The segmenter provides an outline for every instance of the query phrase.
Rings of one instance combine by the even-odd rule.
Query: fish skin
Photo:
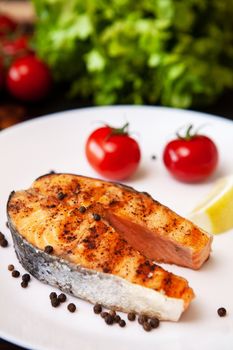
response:
[[[133,190],[120,185],[115,185],[93,179],[88,179],[98,184],[94,191],[82,192],[82,181],[86,182],[87,178],[65,174],[56,174],[42,177],[35,181],[32,187],[25,191],[12,192],[8,202],[7,209],[9,226],[11,231],[17,256],[22,264],[30,273],[43,282],[48,283],[76,296],[94,303],[98,302],[110,308],[127,312],[132,311],[158,317],[164,320],[177,321],[195,295],[186,280],[182,278],[167,272],[133,248],[108,222],[104,217],[103,202],[106,198],[100,197],[100,202],[96,201],[95,195],[106,190],[105,185],[110,184],[111,192],[120,188],[127,192]],[[42,250],[49,244],[54,247],[54,255],[49,255]],[[80,213],[77,208],[82,204],[87,206],[86,213]],[[92,213],[100,213],[102,216],[100,221],[95,221]],[[62,201],[57,198],[57,194],[62,191],[65,195]],[[88,281],[88,288],[80,287]],[[117,193],[112,193],[115,199]]]
[[[166,297],[167,296],[139,285],[130,283],[124,279],[114,275],[91,270],[75,264],[68,263],[64,260],[48,254],[36,248],[29,243],[21,236],[17,232],[10,223],[10,228],[12,235],[17,256],[22,266],[36,278],[42,282],[58,288],[64,292],[88,301],[94,304],[99,303],[108,308],[115,310],[126,312],[134,312],[138,314],[144,314],[150,317],[156,317],[161,320],[178,321],[184,310],[184,302],[182,299]]]

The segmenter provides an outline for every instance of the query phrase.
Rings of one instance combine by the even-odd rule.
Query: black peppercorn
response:
[[[94,220],[96,221],[100,221],[101,220],[101,216],[98,214],[94,213],[93,216]]]
[[[114,318],[114,322],[119,323],[121,319],[119,315],[116,315]]]
[[[82,206],[80,206],[79,211],[81,213],[85,213],[86,209],[86,207]]]
[[[150,323],[151,327],[154,328],[158,328],[160,323],[159,319],[157,318],[152,318],[149,323]]]
[[[149,322],[145,321],[147,322],[142,323],[144,324],[142,325],[144,330],[148,332],[151,331],[152,328]]]
[[[76,311],[76,307],[75,304],[71,303],[69,305],[68,303],[67,309],[72,313],[74,313]]]
[[[126,323],[122,318],[119,322],[119,326],[121,327],[125,327],[126,325]]]
[[[55,292],[51,292],[49,296],[51,300],[52,299],[57,298],[57,293]]]
[[[99,304],[95,304],[93,308],[95,314],[100,314],[102,311],[102,306]]]
[[[58,300],[62,303],[65,302],[67,298],[65,294],[63,293],[62,293],[58,296]]]
[[[21,282],[21,287],[23,288],[27,288],[28,284],[28,282],[24,281]]]
[[[14,265],[10,264],[9,266],[8,264],[8,269],[9,271],[13,271],[14,269]]]
[[[13,270],[12,273],[12,277],[17,278],[20,276],[20,272],[16,270]]]
[[[105,318],[108,314],[108,312],[101,312],[101,314],[100,314],[102,318],[104,318],[105,320]]]
[[[142,324],[148,320],[147,316],[143,315],[139,315],[138,319],[138,323],[142,325]]]
[[[26,273],[26,274],[23,275],[22,278],[23,281],[28,283],[30,280],[30,275]]]
[[[220,317],[222,317],[226,316],[226,309],[223,307],[222,307],[218,309],[217,312]]]
[[[136,317],[135,313],[131,312],[129,313],[128,314],[128,320],[133,321],[135,321]]]
[[[67,195],[62,192],[60,192],[57,194],[57,198],[60,200],[63,200],[66,196]]]
[[[58,298],[51,298],[51,305],[56,308],[57,307],[60,305],[60,302]]]
[[[114,317],[112,315],[108,314],[105,318],[105,320],[106,324],[111,325],[114,323]]]
[[[45,253],[50,254],[53,252],[53,247],[49,245],[45,247],[44,250]]]
[[[4,238],[0,240],[0,246],[4,248],[8,246],[8,241]]]

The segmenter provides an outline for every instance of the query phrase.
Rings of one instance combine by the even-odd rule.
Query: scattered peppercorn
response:
[[[218,309],[217,312],[220,317],[222,317],[226,316],[226,309],[223,307],[222,307]]]
[[[100,314],[102,318],[105,318],[108,314],[108,312],[101,312],[101,314]]]
[[[8,246],[8,241],[4,238],[0,240],[0,246],[4,248]]]
[[[48,173],[50,174],[54,174],[57,173],[53,170],[52,170]]]
[[[128,320],[131,321],[135,321],[136,317],[135,313],[131,312],[129,313],[128,314]]]
[[[96,221],[100,221],[101,220],[101,216],[98,214],[94,213],[93,216],[94,220]]]
[[[58,298],[51,298],[51,305],[54,307],[58,307],[60,304],[60,302]]]
[[[81,213],[85,213],[86,209],[86,207],[82,206],[80,206],[79,211]]]
[[[67,309],[72,313],[74,313],[76,311],[76,307],[75,304],[71,303],[69,305],[68,303]]]
[[[44,250],[45,253],[50,254],[53,252],[53,247],[49,245],[45,247]]]
[[[62,293],[58,296],[58,300],[62,303],[64,303],[65,302],[67,298],[65,294],[63,293]]]
[[[24,281],[21,282],[21,287],[23,288],[27,288],[28,284],[28,282]]]
[[[14,269],[14,265],[10,264],[9,266],[8,264],[8,269],[9,271],[13,271]]]
[[[116,316],[116,311],[114,310],[110,310],[109,314],[114,317]]]
[[[52,299],[57,298],[57,293],[55,292],[51,292],[49,296],[51,300]]]
[[[146,315],[139,315],[138,319],[138,323],[142,325],[142,324],[148,320],[148,319]]]
[[[20,272],[16,270],[13,270],[12,273],[12,277],[17,278],[20,276]]]
[[[119,315],[117,315],[114,317],[114,321],[117,323],[119,323],[121,319]]]
[[[156,160],[156,156],[154,155],[152,155],[151,158],[152,160]]]
[[[119,326],[123,328],[124,327],[126,326],[126,323],[122,318],[119,322]]]
[[[150,323],[151,327],[154,328],[154,329],[159,327],[160,322],[158,318],[152,318],[149,323]]]
[[[106,324],[111,325],[114,323],[114,317],[112,315],[108,314],[105,318],[105,320]]]
[[[26,275],[25,273],[22,277],[22,281],[29,283],[27,282],[29,282],[31,277],[30,276],[30,275],[26,273]]]
[[[95,314],[100,314],[102,311],[102,306],[101,305],[97,303],[97,304],[94,305],[93,309]]]
[[[66,196],[67,195],[62,192],[60,192],[57,194],[57,198],[60,200],[63,200]]]
[[[144,330],[148,332],[151,331],[152,328],[149,322],[147,321],[142,324]]]

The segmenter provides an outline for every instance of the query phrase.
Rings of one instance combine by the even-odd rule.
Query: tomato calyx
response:
[[[128,122],[126,123],[122,126],[123,127],[117,128],[112,127],[108,125],[106,126],[109,127],[111,130],[110,136],[115,135],[124,135],[128,136],[129,132],[128,131],[129,124]]]
[[[194,137],[198,135],[198,130],[194,131],[194,127],[191,123],[190,125],[188,125],[185,131],[185,133],[183,137],[178,130],[178,132],[176,132],[176,134],[177,138],[181,140],[189,141],[193,139]]]

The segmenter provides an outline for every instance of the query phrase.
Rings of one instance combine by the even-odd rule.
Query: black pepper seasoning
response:
[[[142,324],[144,325],[142,325],[144,330],[148,332],[151,331],[152,328],[149,322],[147,321]]]
[[[8,269],[9,271],[13,271],[14,270],[14,266],[15,265],[12,264],[8,265]]]
[[[119,323],[121,319],[119,315],[117,315],[114,317],[114,321],[117,323]]]
[[[60,192],[57,194],[57,198],[60,200],[63,200],[66,196],[67,195],[62,192]]]
[[[55,292],[51,292],[49,296],[51,300],[52,299],[57,298],[57,293]]]
[[[142,324],[148,320],[148,319],[146,315],[139,315],[138,319],[138,323],[142,325]]]
[[[26,273],[26,274],[23,275],[22,278],[23,281],[28,283],[29,282],[31,277],[30,276],[30,275]]]
[[[63,293],[62,293],[58,296],[58,300],[62,303],[64,303],[65,302],[67,298],[65,294]]]
[[[102,318],[105,318],[108,314],[108,312],[101,312],[101,314],[100,314]]]
[[[60,302],[58,298],[51,298],[51,305],[56,308],[57,307],[60,305]]]
[[[122,318],[119,322],[119,326],[123,328],[124,327],[126,326],[126,323]]]
[[[100,314],[102,311],[102,306],[99,304],[95,304],[93,308],[94,313],[96,314]]]
[[[75,304],[71,303],[69,305],[68,303],[67,309],[72,313],[74,313],[76,311],[76,307]]]
[[[154,155],[152,155],[151,158],[152,160],[156,160],[156,156]]]
[[[100,221],[101,220],[101,216],[99,214],[95,213],[94,212],[93,217],[95,221]]]
[[[44,250],[45,253],[50,254],[53,252],[53,247],[49,245],[45,247]]]
[[[8,241],[4,238],[2,239],[0,239],[0,246],[4,248],[8,246]]]
[[[17,278],[20,276],[20,272],[16,270],[13,270],[12,273],[12,277]]]
[[[24,281],[21,282],[21,287],[23,288],[27,288],[28,286],[28,282]]]
[[[224,307],[220,307],[217,311],[217,312],[220,317],[222,317],[226,316],[226,312],[227,313],[225,308]]]
[[[114,317],[112,315],[108,314],[105,318],[105,320],[106,324],[111,325],[114,323]]]
[[[114,317],[116,316],[116,311],[114,310],[110,310],[109,314]]]
[[[154,329],[159,327],[160,322],[158,318],[152,318],[149,322],[152,328],[154,328]]]
[[[86,211],[86,207],[82,206],[80,206],[79,211],[81,213],[85,213]]]
[[[128,320],[131,321],[135,321],[136,317],[135,313],[131,312],[129,313],[128,314]]]

